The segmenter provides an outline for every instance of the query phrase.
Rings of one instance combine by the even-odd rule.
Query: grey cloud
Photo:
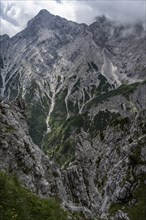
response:
[[[1,26],[1,32],[2,34],[6,33],[12,36],[26,27],[27,22],[33,17],[42,9],[46,9],[52,13],[80,23],[85,23],[89,24],[95,21],[95,18],[104,14],[111,19],[122,23],[141,22],[145,23],[145,16],[146,12],[145,7],[146,5],[145,0],[87,0],[89,1],[81,0],[63,0],[45,1],[41,0],[19,1],[15,0],[11,1],[4,1],[2,0],[1,4],[0,17],[2,25]]]
[[[83,16],[87,23],[89,23],[93,21],[94,20],[93,16],[99,16],[104,14],[105,15],[113,20],[115,20],[122,23],[126,23],[145,22],[146,20],[146,4],[145,0],[94,0],[90,1],[84,1],[86,5],[89,7],[90,7],[89,14],[84,15],[83,12],[81,12]],[[77,16],[77,20],[80,19],[81,15],[80,16],[80,11],[77,11],[76,16]],[[84,2],[81,0],[79,1],[82,3]],[[90,10],[93,13],[91,14],[90,15]]]
[[[20,1],[16,0],[10,1],[2,0],[1,5],[0,18],[1,22],[0,29],[0,34],[9,34],[7,35],[12,36],[14,35],[26,27],[28,21],[36,15],[42,9],[46,9],[52,13],[53,14],[59,15],[63,17],[69,18],[71,20],[75,20],[74,11],[68,4],[67,2],[62,4],[61,0],[53,0],[49,1],[37,0],[28,0]]]
[[[8,7],[6,7],[4,12],[3,7],[3,2],[1,2],[0,15],[0,19],[6,20],[7,22],[17,27],[17,26],[21,26],[20,25],[17,20],[13,19],[13,18],[8,16],[8,13],[11,8],[13,5],[13,3],[9,5],[6,6]]]

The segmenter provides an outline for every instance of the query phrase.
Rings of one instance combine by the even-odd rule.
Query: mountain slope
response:
[[[13,37],[1,36],[0,40],[1,44],[1,76],[0,78],[1,96],[8,100],[12,100],[21,95],[28,104],[28,122],[30,126],[30,132],[34,142],[40,146],[46,131],[50,132],[50,116],[53,111],[55,106],[57,107],[56,102],[61,93],[65,100],[65,107],[66,109],[65,118],[69,118],[74,113],[71,106],[75,106],[76,112],[81,113],[85,103],[100,93],[116,88],[126,82],[132,83],[141,80],[145,79],[145,61],[146,57],[145,52],[145,33],[141,26],[141,32],[136,31],[138,26],[121,26],[105,18],[98,18],[96,22],[89,26],[75,23],[51,14],[45,10],[41,10],[37,16],[28,22],[27,28]],[[35,123],[36,130],[33,133],[34,123]]]
[[[92,140],[97,133],[101,132],[116,119],[120,119],[124,117],[129,117],[137,113],[142,110],[146,109],[146,101],[145,97],[146,87],[146,81],[140,83],[135,83],[130,85],[122,86],[115,90],[107,92],[94,98],[88,102],[84,107],[81,114],[76,113],[76,114],[71,116],[68,120],[65,120],[66,109],[62,108],[64,100],[62,97],[59,101],[59,98],[56,103],[59,108],[54,108],[54,111],[51,116],[50,119],[51,132],[46,135],[43,141],[43,147],[50,156],[54,159],[61,165],[70,161],[74,159],[75,151],[77,143],[77,138],[80,133],[82,129],[90,135]],[[70,108],[73,109],[73,107]]]
[[[58,202],[54,200],[50,199],[42,199],[35,195],[30,191],[27,189],[23,188],[16,177],[9,176],[5,174],[2,172],[0,172],[0,197],[1,199],[0,203],[1,219],[5,220],[12,219],[23,220],[21,219],[30,220],[40,220],[40,218],[46,220],[66,220],[67,218],[67,212],[63,211],[60,207]]]
[[[145,154],[146,150],[146,84],[145,77],[146,71],[145,32],[140,24],[126,26],[117,24],[104,17],[99,17],[96,22],[89,26],[75,23],[51,14],[43,9],[38,15],[28,22],[27,28],[10,39],[7,35],[0,36],[1,51],[0,60],[1,73],[0,78],[0,92],[2,100],[0,106],[1,128],[0,139],[1,143],[0,168],[8,173],[17,174],[22,184],[40,196],[47,197],[55,197],[59,198],[64,208],[80,213],[83,219],[105,219],[114,220],[118,219],[135,220],[140,216],[142,220],[145,218],[145,200],[146,162]],[[26,121],[29,127],[28,132]]]
[[[100,111],[100,117],[94,121],[95,125],[90,127],[78,126],[78,132],[73,134],[76,141],[75,148],[74,160],[61,169],[49,160],[39,148],[32,143],[31,139],[28,135],[27,124],[26,126],[23,110],[23,103],[19,101],[17,106],[17,103],[7,104],[1,104],[0,110],[1,126],[0,143],[1,141],[0,160],[0,168],[8,173],[18,176],[22,184],[39,195],[46,197],[51,196],[60,198],[64,206],[69,210],[75,211],[80,213],[84,213],[83,219],[97,218],[108,219],[120,219],[119,215],[124,219],[129,219],[136,220],[139,214],[143,220],[145,217],[145,197],[142,196],[145,194],[146,166],[146,160],[145,156],[146,146],[146,110],[139,110],[130,116],[121,117],[114,118],[107,127],[103,127],[98,130],[98,123],[112,113],[108,110],[104,111]],[[72,123],[70,128],[74,131],[76,123]],[[87,119],[84,118],[84,125]],[[138,91],[142,85],[139,85]],[[97,126],[96,130],[94,126]]]

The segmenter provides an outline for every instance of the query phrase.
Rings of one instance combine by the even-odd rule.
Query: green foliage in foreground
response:
[[[61,209],[59,203],[52,199],[42,199],[32,193],[28,190],[20,186],[19,182],[17,178],[8,176],[2,172],[0,172],[0,220],[53,220],[66,220],[67,218],[67,212]]]
[[[122,210],[125,213],[127,213],[130,220],[145,220],[146,218],[146,186],[144,182],[146,177],[146,175],[144,175],[142,176],[137,177],[137,178],[140,183],[138,187],[135,190],[133,194],[134,195],[130,197],[128,201],[124,203],[124,202],[119,203],[115,204],[112,204],[109,211],[110,216],[113,216],[118,210]],[[132,199],[134,202],[135,200],[135,204],[131,204]]]

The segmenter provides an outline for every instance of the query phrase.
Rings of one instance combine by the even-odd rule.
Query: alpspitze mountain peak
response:
[[[38,14],[44,15],[47,14],[51,14],[48,10],[44,9],[41,9]]]
[[[44,9],[43,9],[41,10],[40,10],[38,14],[33,18],[29,21],[28,20],[27,27],[28,27],[32,25],[41,24],[44,26],[45,25],[51,20],[56,17],[55,16],[55,15],[52,14],[48,11]]]
[[[47,218],[64,220],[68,219],[75,220],[103,219],[114,220],[120,219],[129,220],[145,219],[146,192],[146,97],[146,60],[145,47],[146,39],[143,27],[139,24],[123,25],[115,22],[104,16],[96,18],[95,22],[90,25],[76,23],[52,14],[46,10],[41,10],[28,24],[24,30],[11,38],[6,35],[0,36],[0,169],[7,174],[15,174],[23,185],[42,197],[56,197],[69,212],[69,217],[61,218],[52,218],[46,215],[46,202],[44,207],[45,215],[42,214],[42,220]],[[11,212],[13,205],[8,209],[4,199],[9,200],[5,186],[3,191],[0,186],[0,196],[3,200],[2,219],[12,219]],[[35,220],[40,218],[31,217],[33,213],[38,213],[31,202],[33,210],[29,218],[28,213],[28,206],[22,206],[22,218],[18,215],[19,219],[28,219]],[[10,204],[18,204],[17,200],[14,195],[14,199]],[[16,209],[16,213],[21,213]],[[48,207],[49,211],[53,209]]]

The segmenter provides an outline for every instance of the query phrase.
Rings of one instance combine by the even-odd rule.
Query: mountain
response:
[[[122,25],[108,19],[104,16],[98,17],[94,23],[90,25],[76,23],[51,14],[45,10],[41,10],[38,15],[28,22],[27,27],[21,32],[10,38],[6,35],[0,36],[0,65],[1,69],[0,80],[1,108],[2,130],[0,139],[2,146],[0,167],[8,173],[15,173],[24,185],[40,196],[51,196],[59,198],[65,208],[84,214],[83,219],[114,219],[137,220],[141,214],[141,220],[145,219],[145,195],[146,168],[145,147],[146,133],[146,74],[146,56],[145,51],[146,33],[141,24],[129,25]],[[29,127],[28,131],[26,121]]]
[[[65,219],[79,220],[83,218],[73,216],[75,214],[63,210],[60,206],[59,200],[64,201],[66,193],[63,183],[63,175],[56,164],[50,161],[48,157],[32,142],[28,132],[28,127],[26,123],[25,106],[24,102],[19,100],[9,103],[4,103],[0,101],[0,164],[0,196],[1,200],[0,203],[1,219],[5,220],[14,218],[19,220],[24,219],[32,220],[35,219],[39,220],[41,218],[44,220],[67,220]],[[51,196],[57,200],[45,199]],[[30,192],[26,189],[32,190]],[[34,194],[38,194],[38,197]]]
[[[94,124],[94,127],[90,127],[89,131],[82,126],[78,128],[78,135],[74,138],[78,140],[75,147],[75,157],[73,161],[61,169],[44,154],[32,141],[29,135],[28,129],[25,121],[26,119],[24,103],[22,101],[7,103],[0,102],[0,118],[1,122],[0,127],[0,144],[1,148],[0,153],[0,169],[6,172],[17,176],[23,185],[42,197],[58,197],[62,203],[64,208],[66,208],[72,212],[84,213],[83,217],[75,218],[70,216],[70,219],[128,219],[136,220],[140,215],[142,220],[145,219],[145,202],[146,160],[145,154],[146,148],[146,110],[138,110],[136,114],[136,107],[132,107],[135,114],[113,120],[106,128],[98,130],[99,124]],[[103,125],[110,114],[108,110],[104,111],[100,111],[98,116],[94,122],[99,122]],[[145,85],[138,85],[138,87],[133,94],[130,94],[134,100],[138,96],[145,91]],[[77,124],[73,124],[71,129],[75,129]],[[66,151],[68,146],[64,144]],[[124,89],[124,94],[127,94]],[[94,102],[94,107],[96,107]],[[102,122],[104,118],[104,123]]]
[[[77,112],[81,112],[85,104],[95,96],[98,92],[101,93],[118,87],[123,83],[131,83],[145,79],[145,57],[145,33],[143,29],[137,33],[137,26],[128,27],[122,26],[117,26],[117,24],[106,19],[98,18],[96,22],[89,26],[72,22],[51,14],[45,10],[41,10],[39,14],[29,22],[26,29],[11,38],[7,36],[1,36],[0,43],[1,41],[1,76],[0,78],[1,96],[8,100],[12,100],[20,95],[25,99],[28,104],[28,115],[31,135],[35,143],[41,145],[42,139],[47,129],[49,131],[51,127],[50,120],[50,116],[54,109],[56,101],[61,94],[64,98],[66,107],[65,118],[67,118],[74,113],[70,107],[68,106],[76,106],[73,110]],[[33,121],[35,121],[36,130],[34,131]],[[39,117],[36,121],[37,113],[39,112]],[[32,115],[32,110],[34,115],[36,115],[34,119]],[[36,103],[35,108],[33,103]]]

